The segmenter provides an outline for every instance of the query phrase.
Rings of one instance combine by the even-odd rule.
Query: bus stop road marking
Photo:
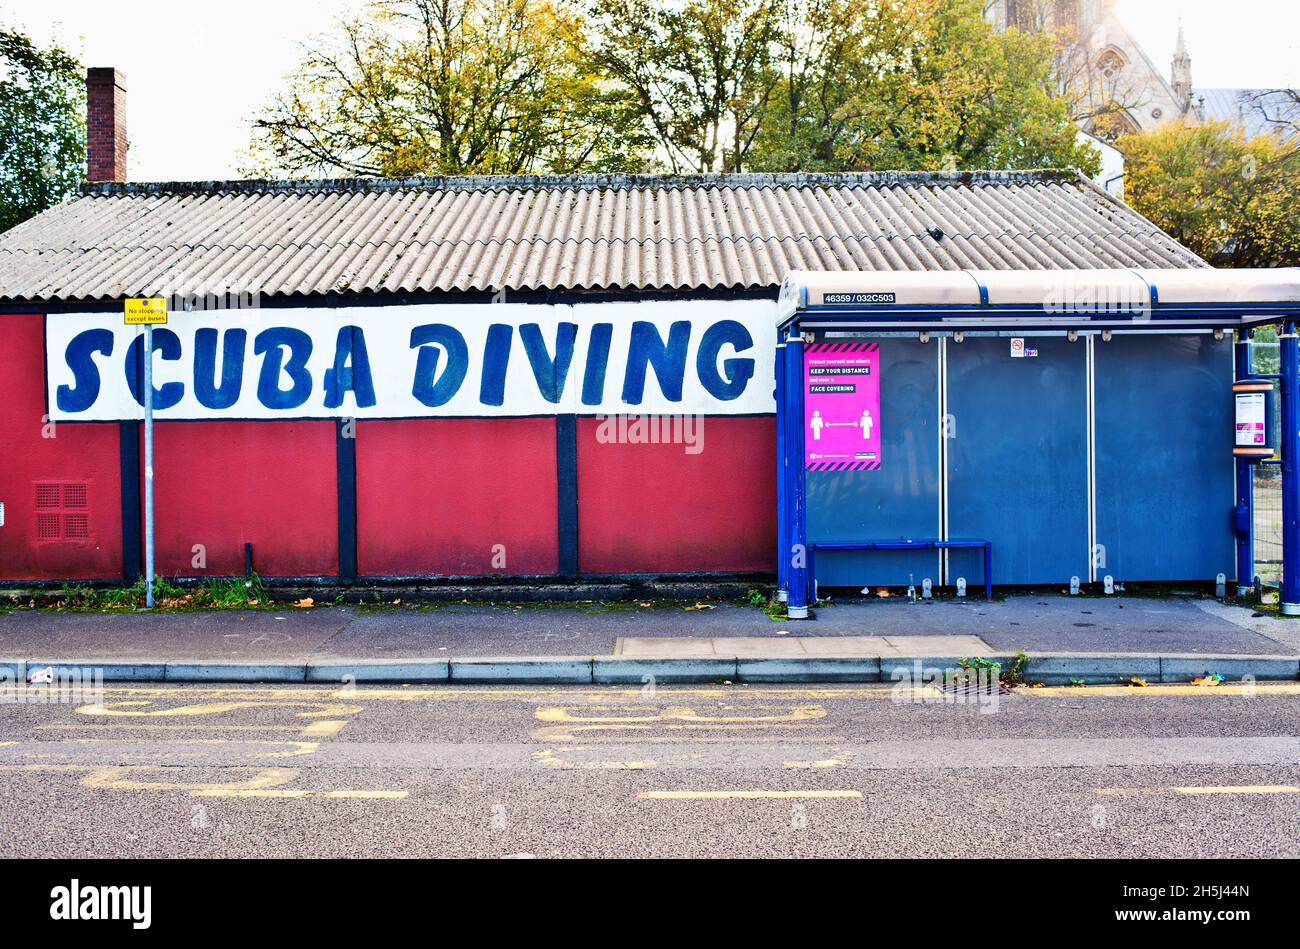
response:
[[[226,714],[242,711],[292,708],[301,710],[294,713],[298,717],[308,718],[320,716],[352,715],[362,711],[361,706],[333,703],[243,700],[239,701],[220,701],[159,708],[143,708],[155,704],[149,701],[122,701],[80,706],[75,709],[76,714],[95,717],[195,717]]]
[[[96,769],[81,779],[81,786],[94,789],[138,791],[180,791],[198,797],[299,799],[306,798],[398,800],[410,796],[407,790],[328,789],[290,788],[284,786],[299,778],[301,771],[289,768],[265,768],[243,781],[219,782],[183,782],[138,780],[131,775],[169,770],[150,766],[119,766]],[[233,768],[232,771],[250,771],[250,768]]]
[[[202,790],[257,790],[282,786],[295,780],[300,772],[296,769],[275,767],[262,769],[245,781],[225,782],[200,782],[150,781],[136,780],[132,775],[142,773],[155,773],[163,769],[150,766],[119,766],[98,768],[81,780],[81,786],[89,788],[119,790],[193,791]],[[235,772],[253,770],[246,768],[231,768]]]
[[[302,737],[332,737],[338,735],[347,724],[347,720],[320,720],[311,723],[303,729],[301,733]]]
[[[821,789],[817,790],[714,790],[708,791],[670,790],[639,792],[636,796],[638,800],[693,800],[752,799],[858,799],[863,797],[862,792],[855,790],[838,790]]]

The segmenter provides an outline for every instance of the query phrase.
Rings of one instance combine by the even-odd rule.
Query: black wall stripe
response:
[[[338,511],[339,579],[341,583],[354,583],[357,578],[357,510],[356,487],[356,430],[359,423],[354,419],[336,418],[336,458]]]
[[[119,454],[121,513],[122,575],[125,583],[130,584],[141,578],[143,573],[141,476],[140,421],[119,421]]]
[[[556,415],[556,467],[557,481],[558,571],[562,576],[575,578],[578,574],[578,515],[577,460],[577,419],[575,415]]]

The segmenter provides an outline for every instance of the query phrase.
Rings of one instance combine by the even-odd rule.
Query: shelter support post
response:
[[[1300,358],[1295,321],[1286,321],[1279,336],[1280,352],[1282,489],[1282,523],[1283,561],[1280,601],[1282,613],[1300,616]]]
[[[787,543],[783,556],[786,561],[788,615],[791,620],[809,618],[810,576],[806,532],[805,468],[803,379],[804,346],[796,325],[791,330],[785,345],[785,456],[786,500],[788,516]]]
[[[1235,462],[1236,474],[1237,508],[1244,516],[1245,529],[1238,529],[1236,536],[1237,571],[1237,596],[1249,595],[1254,592],[1254,510],[1253,487],[1254,469],[1251,460],[1239,457]],[[1250,331],[1244,329],[1238,332],[1234,349],[1235,377],[1239,382],[1253,375]]]
[[[777,596],[779,602],[788,602],[788,520],[786,486],[786,470],[788,465],[785,430],[787,413],[785,402],[786,381],[785,376],[785,344],[778,341],[775,357],[775,384],[777,411],[776,433],[777,445]]]

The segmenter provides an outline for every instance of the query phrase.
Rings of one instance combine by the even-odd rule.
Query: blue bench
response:
[[[983,549],[983,571],[985,598],[992,601],[992,542],[985,540],[971,539],[959,540],[917,539],[842,543],[838,542],[814,543],[808,544],[809,559],[808,574],[814,584],[816,576],[815,567],[815,555],[817,551],[928,550],[967,549]]]

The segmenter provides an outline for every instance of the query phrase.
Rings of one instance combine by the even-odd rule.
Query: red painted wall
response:
[[[156,571],[165,576],[241,576],[244,570],[243,543],[252,542],[255,570],[264,576],[301,576],[336,575],[338,568],[338,551],[335,424],[331,421],[156,422],[154,442]],[[193,567],[195,544],[206,547],[206,569]]]
[[[364,576],[534,574],[556,573],[558,566],[556,437],[554,417],[516,419],[431,419],[358,422],[357,438],[358,572]],[[505,569],[493,568],[493,545],[505,546]]]
[[[358,569],[362,576],[554,574],[558,569],[555,418],[429,419],[359,422],[357,432]],[[157,569],[163,575],[236,575],[243,572],[243,543],[253,543],[255,568],[265,576],[334,576],[338,569],[335,427],[333,421],[158,422],[155,440]],[[773,570],[775,525],[774,418],[706,418],[702,453],[689,455],[681,444],[600,444],[595,418],[578,421],[579,567],[586,573],[673,573]],[[0,499],[6,504],[6,525],[0,528],[0,580],[118,579],[122,576],[118,423],[59,423],[54,438],[42,438],[45,393],[43,316],[0,314],[0,347],[10,368],[0,379]],[[37,481],[85,484],[86,538],[37,542]],[[206,547],[206,568],[193,567],[194,544]],[[505,545],[506,568],[493,566],[493,546]]]
[[[602,443],[597,437],[598,419],[578,420],[579,570],[591,573],[626,573],[744,571],[773,571],[775,563],[776,502],[775,471],[775,419],[771,417],[743,418],[709,417],[703,420],[702,452],[688,455],[683,444]]]
[[[117,423],[62,423],[53,428],[54,438],[44,438],[42,432],[45,407],[44,316],[29,314],[0,314],[0,353],[4,354],[5,370],[0,376],[0,499],[5,505],[5,525],[0,528],[0,578],[11,580],[50,579],[120,579],[122,571],[119,454],[119,427]],[[69,509],[60,504],[63,515],[86,512],[86,538],[45,543],[37,542],[36,485],[38,481],[61,481],[86,486],[84,508]]]

